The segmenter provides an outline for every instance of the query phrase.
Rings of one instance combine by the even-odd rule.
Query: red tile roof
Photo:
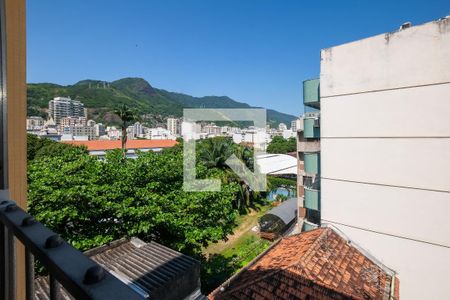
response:
[[[320,228],[314,230],[284,238],[274,245],[267,251],[254,260],[250,265],[227,281],[209,295],[209,299],[259,299],[263,300],[271,299],[398,299],[398,281],[395,277],[395,273],[365,255],[354,245],[331,228]],[[395,279],[395,292],[391,290],[391,282]],[[389,298],[390,293],[394,294],[394,298]]]
[[[121,141],[119,140],[109,141],[111,140],[94,140],[92,141],[66,141],[63,143],[71,144],[77,146],[86,146],[89,151],[102,151],[116,149],[121,149]],[[167,148],[175,146],[178,142],[174,140],[128,140],[126,146],[127,149],[139,149],[162,148]]]

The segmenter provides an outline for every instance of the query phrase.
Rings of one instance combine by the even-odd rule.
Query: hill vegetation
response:
[[[46,110],[48,106],[48,101],[57,96],[68,96],[84,103],[88,110],[88,117],[100,122],[111,124],[118,124],[119,120],[111,112],[117,107],[124,104],[142,113],[142,120],[150,125],[164,124],[164,120],[169,116],[182,117],[183,108],[252,108],[248,104],[236,101],[226,96],[216,96],[196,97],[155,88],[142,78],[125,78],[111,82],[95,80],[82,80],[73,85],[64,86],[51,83],[36,83],[28,84],[28,116],[46,116]],[[267,119],[269,124],[276,126],[281,122],[288,124],[296,118],[294,116],[267,109]]]

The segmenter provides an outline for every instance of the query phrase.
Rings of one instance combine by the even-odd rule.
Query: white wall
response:
[[[410,86],[422,85],[446,82],[450,82],[450,69],[448,65],[450,57],[450,18],[432,22],[419,26],[414,26],[404,30],[383,34],[377,36],[330,48],[321,51],[321,84],[320,89],[321,97],[331,96]]]
[[[444,84],[400,89],[333,97],[321,99],[321,137],[425,137],[450,137],[450,84]]]
[[[324,221],[338,223],[409,238],[442,245],[450,247],[450,226],[448,225],[450,208],[450,193],[440,192],[433,192],[415,189],[384,186],[337,181],[322,178],[322,184],[323,188],[321,194],[322,201],[321,214]]]
[[[397,271],[400,282],[400,300],[418,299],[423,300],[440,300],[449,299],[450,291],[449,277],[450,263],[450,252],[448,248],[438,247],[427,244],[412,241],[363,231],[344,226],[335,225],[351,239],[355,241],[383,263],[387,266]]]
[[[411,187],[429,190],[450,191],[450,138],[347,138],[341,138],[337,139],[321,139],[321,178],[341,179],[366,183],[382,184],[406,187]]]
[[[450,212],[450,26],[449,18],[399,31],[323,50],[321,66],[321,211],[323,222],[329,222],[337,226],[352,239],[399,273],[401,299],[450,299],[450,286],[447,281],[450,276],[450,224],[448,216]]]

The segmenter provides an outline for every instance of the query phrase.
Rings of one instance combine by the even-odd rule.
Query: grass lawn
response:
[[[255,207],[248,214],[239,216],[237,222],[237,226],[233,234],[229,236],[227,241],[222,241],[210,245],[202,251],[206,258],[202,263],[202,290],[206,295],[222,283],[231,276],[245,266],[258,255],[270,246],[270,242],[260,238],[259,235],[251,230],[257,223],[259,218],[272,208],[270,204],[265,203]]]

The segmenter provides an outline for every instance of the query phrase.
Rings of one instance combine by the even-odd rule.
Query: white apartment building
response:
[[[142,124],[139,122],[135,122],[135,124],[131,125],[127,128],[127,134],[129,139],[133,139],[143,137],[144,132],[144,128]]]
[[[158,128],[147,128],[145,137],[146,139],[155,140],[175,140],[176,138],[176,136],[172,134],[173,133],[169,130],[161,127],[156,127]]]
[[[121,130],[118,129],[114,126],[109,126],[106,128],[106,132],[108,139],[112,140],[116,140],[120,139],[122,135]]]
[[[400,280],[400,299],[450,299],[450,224],[448,215],[450,211],[450,17],[417,26],[403,25],[400,30],[322,50],[321,55],[320,94],[320,118],[305,118],[304,135],[316,135],[320,120],[320,156],[305,150],[305,170],[319,170],[320,184],[310,189],[316,191],[315,195],[305,193],[304,206],[319,212],[320,223],[334,225],[353,240],[396,271]]]
[[[170,131],[172,135],[176,135],[177,136],[181,134],[181,120],[177,118],[168,118],[167,121],[167,130],[169,130]]]
[[[253,129],[255,130],[244,130],[240,133],[233,133],[232,138],[234,143],[239,144],[244,143],[242,144],[252,145],[253,147],[262,151],[266,150],[268,145],[271,141],[270,135],[265,132],[265,130],[259,130]]]
[[[94,127],[82,125],[75,125],[73,126],[62,126],[61,134],[64,135],[70,135],[74,137],[74,138],[79,137],[86,137],[87,140],[92,140],[96,139],[95,131]]]
[[[218,126],[213,123],[209,124],[207,124],[202,127],[202,132],[207,134],[209,136],[218,136],[222,134],[222,130],[220,126]]]
[[[294,132],[298,132],[296,131],[302,127],[302,119],[298,118],[298,119],[291,121],[291,130]]]
[[[69,97],[55,97],[54,99],[49,101],[49,117],[53,119],[58,126],[61,122],[62,118],[67,117],[85,117],[84,104],[79,101],[73,100]]]
[[[31,116],[26,118],[26,129],[29,130],[39,130],[43,128],[45,122],[43,118],[38,116]]]

